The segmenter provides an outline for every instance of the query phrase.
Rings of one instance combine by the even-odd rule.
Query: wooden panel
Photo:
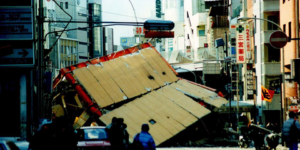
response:
[[[147,95],[150,96],[151,96],[153,100],[153,98],[159,99],[159,102],[161,103],[156,102],[157,106],[156,107],[160,108],[167,111],[168,114],[167,115],[175,120],[180,124],[186,127],[187,127],[193,123],[197,121],[197,118],[175,103],[166,97],[166,95],[163,95],[161,92],[157,91],[158,92],[152,92]],[[151,101],[151,100],[152,99],[148,100]]]
[[[136,134],[140,132],[141,124],[148,123],[150,127],[150,133],[153,137],[157,145],[158,145],[169,139],[177,134],[193,123],[197,121],[197,118],[188,112],[176,103],[168,99],[164,96],[157,92],[153,91],[140,98],[134,100],[100,117],[101,121],[110,123],[110,121],[114,116],[118,118],[124,118],[124,122],[128,125],[128,131],[131,140]],[[157,123],[152,124],[149,122],[152,118]],[[181,92],[175,91],[179,93]]]
[[[106,70],[118,85],[122,90],[128,98],[131,98],[136,96],[139,95],[138,90],[137,92],[133,86],[132,88],[132,86],[128,80],[127,81],[126,75],[125,77],[120,69],[113,63],[112,64],[113,59],[112,61],[103,62],[104,69]]]
[[[177,104],[182,107],[186,110],[190,112],[190,113],[194,115],[198,118],[200,118],[210,113],[210,110],[207,109],[196,102],[190,98],[186,96],[182,93],[174,89],[169,86],[166,86],[159,91],[163,92],[161,93],[166,96]]]
[[[205,101],[209,101],[210,99],[208,95],[206,94],[200,93],[193,88],[189,88],[185,86],[175,83],[171,83],[173,84],[170,84],[170,86],[177,90],[178,88],[181,92],[182,91],[185,93],[192,95],[192,97],[200,98],[201,99]]]
[[[185,87],[186,87],[185,93],[186,92],[190,92],[186,89],[194,89],[192,90],[196,91],[202,95],[204,96],[202,97],[207,97],[203,99],[205,102],[210,104],[214,106],[219,108],[220,107],[224,104],[227,104],[228,102],[227,100],[221,97],[217,96],[217,93],[211,91],[201,87],[197,86],[185,81],[184,81],[181,80],[176,83],[179,84]]]
[[[100,107],[105,107],[113,103],[113,101],[110,97],[104,90],[94,77],[87,69],[88,68],[81,68],[73,71],[73,73],[80,83],[86,90],[90,95],[97,103],[99,106]]]
[[[126,97],[124,93],[122,92],[120,88],[107,72],[100,66],[89,65],[88,67],[91,72],[99,82],[99,83],[110,96],[113,100],[116,103],[121,101],[125,99],[126,99]]]
[[[149,100],[145,98],[141,98],[138,102],[142,103],[145,106],[144,109],[148,109],[148,112],[154,112],[154,115],[152,116],[155,121],[159,123],[174,136],[175,135],[181,131],[185,128],[177,122],[172,118],[170,118],[167,112],[163,109],[156,109],[158,108],[154,105],[150,105],[153,103],[149,103]],[[147,97],[147,96],[148,95],[144,96]]]
[[[87,120],[88,120],[90,116],[89,115],[85,110],[78,118],[77,116],[74,122],[73,127],[74,129],[78,129],[84,125]]]
[[[149,116],[139,109],[140,108],[136,106],[129,103],[125,106],[130,109],[132,115],[133,114],[134,114],[134,118],[135,120],[139,120],[140,126],[144,123],[148,123],[148,122],[151,118]],[[149,131],[152,135],[156,143],[160,143],[163,142],[162,136],[157,129],[152,126],[148,125],[150,126],[150,131]]]
[[[160,65],[160,69],[161,67],[162,69],[171,80],[173,82],[178,80],[177,76],[174,73],[169,67],[163,59],[161,55],[160,55],[152,48],[148,48],[141,50],[144,51],[143,54],[147,54],[149,56],[156,62],[159,67]]]
[[[155,86],[151,86],[151,85],[150,81],[151,82],[146,74],[142,72],[144,68],[141,64],[136,63],[133,58],[133,56],[129,56],[125,57],[120,57],[121,60],[127,65],[129,69],[136,78],[142,85],[144,88],[149,90],[153,87],[156,88],[154,87],[159,87],[159,85],[154,81],[152,82],[156,85]]]
[[[158,63],[156,59],[160,59],[162,58],[158,58],[154,59],[156,58],[151,57],[151,55],[149,55],[147,51],[143,50],[140,51],[140,52],[144,57],[149,64],[154,70],[158,72],[158,74],[164,81],[169,83],[173,82],[172,80],[166,73],[157,63]]]
[[[127,78],[128,80],[131,84],[139,93],[139,94],[143,94],[147,92],[147,91],[144,87],[138,80],[125,64],[125,62],[124,62],[119,58],[111,62],[114,62],[119,68]]]
[[[135,55],[134,57],[137,63],[142,64],[147,71],[149,73],[146,75],[150,76],[150,75],[155,78],[153,80],[157,82],[159,86],[163,86],[165,84],[164,80],[160,78],[160,77],[147,62],[143,57],[144,56],[139,55]]]
[[[99,106],[101,107],[105,107],[114,103],[114,101],[112,99],[104,89],[99,83],[93,75],[88,69],[89,68],[80,68],[83,70],[81,70],[83,74],[86,78],[90,80],[90,84],[93,86],[95,91],[96,91],[96,95],[101,97],[101,99],[95,99]]]
[[[167,138],[167,140],[169,136],[170,137],[175,136],[173,135],[179,132],[172,132],[174,131],[174,127],[165,120],[161,118],[163,117],[159,116],[164,114],[161,114],[161,111],[156,110],[158,109],[153,110],[148,107],[148,106],[141,102],[143,98],[140,99],[135,101],[132,103],[138,106],[143,106],[141,107],[140,107],[143,111],[144,112],[157,123],[154,124],[159,124],[163,129],[165,133],[163,133]],[[161,115],[158,115],[159,114]]]

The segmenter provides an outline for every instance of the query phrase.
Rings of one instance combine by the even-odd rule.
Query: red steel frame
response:
[[[72,71],[78,68],[88,67],[86,66],[89,64],[96,64],[102,62],[103,62],[117,58],[125,55],[134,53],[142,49],[146,48],[151,47],[160,55],[160,53],[155,49],[151,43],[145,43],[134,47],[133,47],[120,51],[113,53],[109,55],[98,58],[95,58],[89,61],[84,62],[80,63],[64,68],[61,69],[58,76],[54,79],[53,84],[53,90],[60,83],[63,77],[65,77],[68,82],[75,86],[75,90],[88,106],[89,110],[94,114],[100,117],[102,114],[98,107],[93,103],[91,99],[88,95],[79,84],[76,83],[76,79],[72,76]],[[169,65],[169,64],[161,55],[162,58],[173,72],[177,75],[179,74]]]

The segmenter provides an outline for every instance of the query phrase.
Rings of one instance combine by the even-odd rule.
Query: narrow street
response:
[[[157,150],[246,150],[245,148],[241,148],[235,147],[237,148],[229,147],[214,147],[208,148],[204,147],[206,148],[157,148]],[[247,148],[247,150],[253,150],[256,148]]]

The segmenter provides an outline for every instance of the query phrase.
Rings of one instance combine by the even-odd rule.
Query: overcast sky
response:
[[[135,15],[129,0],[102,0],[102,17],[103,21],[111,21],[130,22],[136,22]],[[132,3],[134,7],[138,21],[139,22],[143,22],[148,18],[154,17],[155,15],[155,0],[131,0]],[[129,37],[133,36],[133,27],[131,26],[113,26],[114,32],[114,44],[116,45],[120,45],[120,37]]]

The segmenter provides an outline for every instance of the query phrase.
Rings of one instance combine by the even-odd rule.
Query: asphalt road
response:
[[[192,148],[188,147],[190,148],[158,148],[155,150],[255,150],[255,148],[249,148],[245,149],[245,148],[225,147],[213,147],[209,148],[205,147],[201,148],[197,147],[198,148]]]

